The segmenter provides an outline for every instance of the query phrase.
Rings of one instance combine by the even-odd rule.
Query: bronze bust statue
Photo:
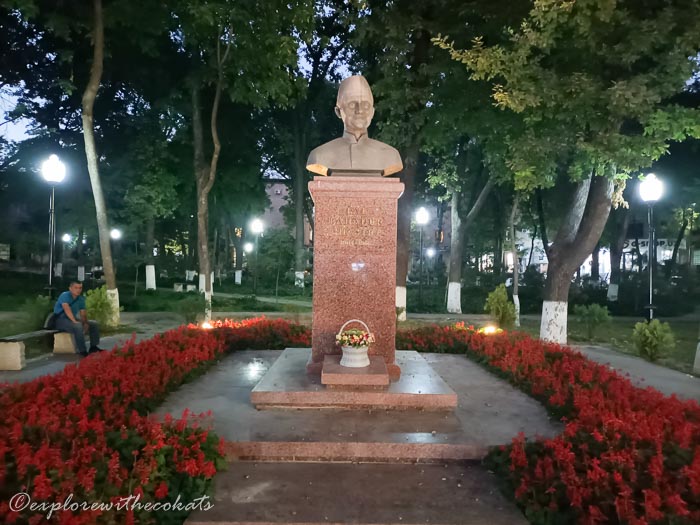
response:
[[[335,110],[336,115],[344,122],[344,132],[342,137],[326,143],[312,150],[308,158],[306,168],[313,173],[325,175],[382,176],[392,175],[402,170],[403,166],[399,152],[393,146],[368,138],[367,131],[374,114],[373,98],[369,84],[362,75],[348,77],[342,81],[339,88]]]

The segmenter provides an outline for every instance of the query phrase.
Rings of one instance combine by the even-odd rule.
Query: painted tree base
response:
[[[567,310],[568,306],[568,302],[564,301],[544,301],[543,304],[540,333],[540,339],[559,344],[567,344],[567,325],[568,315]]]
[[[304,281],[305,273],[302,271],[295,271],[295,287],[302,288],[304,288]]]
[[[607,300],[611,302],[615,302],[618,300],[619,286],[620,285],[614,284],[610,284],[608,288],[607,295]]]
[[[235,284],[237,285],[241,285],[242,283],[242,270],[235,270]]]
[[[109,300],[112,305],[112,316],[108,325],[111,327],[115,327],[119,326],[120,322],[120,309],[119,292],[117,288],[113,289],[107,289],[106,293]]]
[[[154,265],[146,265],[145,272],[146,270],[146,290],[156,290],[156,274]]]
[[[406,287],[396,286],[396,299],[397,321],[406,321],[407,317],[406,314],[407,294]]]
[[[448,284],[447,311],[450,313],[454,313],[461,314],[461,283],[457,282],[451,282]]]
[[[520,327],[520,306],[519,297],[516,293],[516,295],[513,295],[513,300],[515,307],[515,327],[518,328]]]

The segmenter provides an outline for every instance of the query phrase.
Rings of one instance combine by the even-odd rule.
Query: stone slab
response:
[[[231,464],[229,469],[215,476],[211,510],[195,510],[186,521],[186,525],[265,524],[333,524],[416,525],[420,524],[505,525],[527,525],[527,521],[514,504],[506,499],[497,488],[494,476],[478,465],[398,465],[352,464],[276,463],[257,464],[244,462]]]
[[[73,335],[65,332],[59,332],[54,334],[54,345],[53,354],[76,354],[76,348]]]
[[[461,355],[437,354],[420,354],[458,395],[458,407],[449,411],[354,409],[256,410],[250,401],[251,391],[284,352],[275,350],[236,351],[225,357],[205,374],[170,394],[156,414],[162,416],[168,412],[179,417],[186,408],[192,414],[211,412],[200,424],[211,427],[224,441],[231,458],[243,457],[263,461],[281,459],[299,461],[370,461],[403,462],[413,460],[424,462],[481,458],[489,447],[508,443],[521,431],[530,439],[536,436],[553,437],[562,431],[562,425],[550,418],[542,405]],[[319,377],[302,374],[297,378],[324,390]],[[403,379],[411,375],[402,373]]]
[[[387,387],[390,383],[389,375],[386,364],[382,356],[370,356],[370,366],[359,368],[351,368],[340,365],[341,356],[337,355],[328,355],[324,357],[321,379],[322,384],[332,387],[361,387],[365,386],[382,387]]]
[[[23,342],[0,342],[0,370],[9,371],[18,371],[23,369],[26,365],[25,356],[25,346]]]
[[[395,333],[396,329],[395,290],[398,200],[405,186],[397,179],[330,176],[314,178],[309,184],[309,190],[314,201],[315,212],[314,247],[314,280],[312,338],[312,361],[308,369],[310,373],[318,373],[325,354],[339,354],[340,350],[335,343],[335,336],[347,320],[358,319],[366,323],[375,337],[375,343],[370,346],[368,354],[383,356],[392,378],[400,376],[400,369],[395,363]]]
[[[305,373],[305,367],[312,349],[296,348],[286,349],[251,392],[251,402],[257,408],[321,408],[378,409],[401,410],[411,409],[434,410],[453,410],[457,405],[457,395],[432,369],[421,355],[413,351],[396,352],[396,363],[403,371],[399,380],[391,383],[386,390],[353,390],[343,391],[326,388],[316,377],[311,377]]]

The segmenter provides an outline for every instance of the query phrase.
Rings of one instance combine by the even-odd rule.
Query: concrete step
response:
[[[187,525],[277,524],[292,525],[366,524],[379,525],[457,524],[472,525],[526,525],[527,522],[515,505],[507,500],[497,489],[494,476],[478,465],[423,465],[271,463],[234,462],[230,464],[228,470],[216,475],[214,496],[210,501],[212,508],[193,512],[186,521]]]
[[[475,444],[427,443],[365,442],[358,441],[338,442],[263,441],[251,442],[226,442],[225,447],[227,459],[266,462],[353,462],[376,463],[437,463],[482,460],[490,449],[486,446]]]

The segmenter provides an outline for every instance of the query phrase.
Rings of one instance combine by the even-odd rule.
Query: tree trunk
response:
[[[116,327],[120,320],[119,296],[111,251],[110,234],[106,205],[100,179],[94,129],[94,105],[101,80],[103,70],[104,50],[104,28],[102,6],[102,0],[93,0],[94,16],[93,39],[93,60],[90,71],[90,77],[82,98],[82,124],[88,170],[94,198],[103,268],[107,291],[107,295],[112,305],[113,312],[109,324]]]
[[[519,279],[519,260],[516,242],[515,227],[518,210],[518,196],[516,193],[511,211],[509,227],[510,225],[511,248],[513,256],[513,300],[515,307],[515,324],[516,328],[520,328],[520,307],[518,291]]]
[[[295,143],[295,172],[294,185],[295,207],[295,240],[294,244],[295,260],[295,287],[304,288],[304,274],[306,263],[305,257],[304,236],[304,214],[306,189],[306,170],[302,157],[305,153],[306,146],[304,138],[299,131],[299,126],[297,126],[297,132],[294,137]]]
[[[404,158],[404,167],[401,177],[405,187],[403,195],[399,199],[398,206],[397,247],[396,290],[396,298],[397,318],[400,322],[406,320],[406,284],[410,255],[410,243],[411,221],[413,210],[413,199],[419,151],[418,145],[414,144],[407,148]]]
[[[156,286],[154,257],[153,253],[155,241],[154,242],[155,230],[155,220],[152,216],[146,223],[145,259],[146,289],[149,290],[155,290]]]
[[[203,274],[205,305],[204,320],[208,322],[211,318],[212,304],[212,294],[211,263],[209,254],[208,235],[208,197],[215,180],[221,146],[218,134],[218,116],[224,81],[223,66],[227,59],[231,48],[231,44],[227,45],[223,57],[221,53],[221,35],[217,34],[217,78],[215,88],[215,94],[210,117],[210,129],[213,146],[212,156],[207,166],[204,159],[203,128],[199,96],[199,87],[195,81],[192,86],[192,110],[194,145],[194,168],[197,187],[197,213],[198,253],[200,277],[201,283]]]
[[[592,252],[591,257],[591,279],[597,282],[601,281],[600,280],[600,265],[599,261],[600,247],[599,241],[595,246]]]
[[[536,225],[535,223],[531,239],[531,243],[527,266],[529,268],[532,263],[532,261],[534,250],[535,242],[537,237],[538,231],[537,223]]]
[[[591,176],[579,184],[573,196],[572,203],[549,251],[548,257],[549,263],[545,285],[540,334],[541,339],[561,344],[567,344],[567,319],[568,295],[572,276],[591,252],[595,244],[599,241],[611,209],[613,188],[613,182],[606,177]]]
[[[451,241],[449,261],[448,284],[447,311],[450,313],[456,313],[461,314],[461,283],[463,244],[465,232],[464,226],[460,217],[460,201],[463,193],[455,191],[452,195],[451,204]]]
[[[611,267],[610,280],[607,295],[607,300],[611,302],[616,302],[619,297],[619,287],[621,280],[621,261],[628,228],[630,219],[629,208],[618,208],[612,212],[614,219],[614,227],[613,240],[610,247],[610,261]]]
[[[686,210],[684,208],[683,213],[683,219],[682,224],[677,236],[674,246],[671,260],[669,266],[671,270],[677,265],[677,261],[679,249],[689,222],[686,214]]]

